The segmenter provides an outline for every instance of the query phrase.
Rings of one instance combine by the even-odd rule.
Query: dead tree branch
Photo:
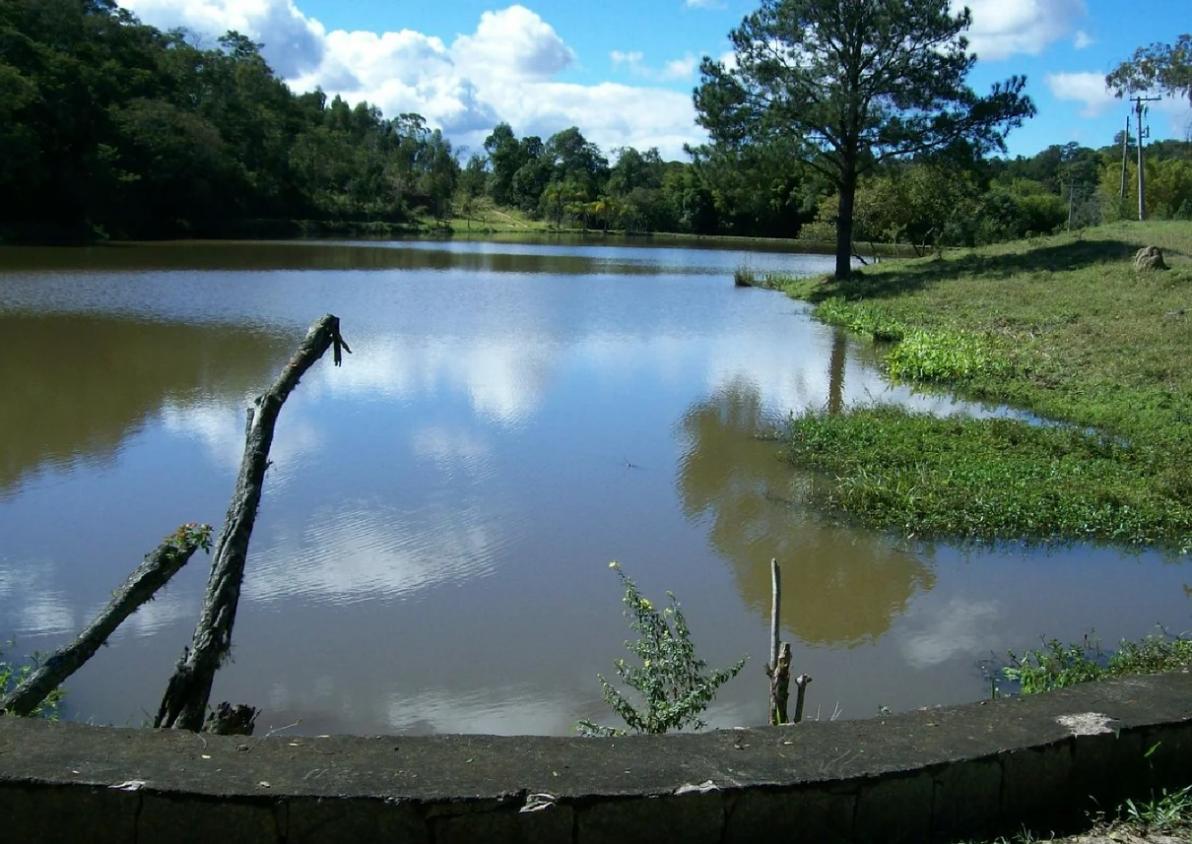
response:
[[[11,692],[0,700],[0,713],[26,716],[33,712],[44,699],[89,660],[124,620],[146,602],[186,564],[196,550],[210,548],[211,527],[207,525],[189,524],[180,527],[142,561],[115,593],[109,603],[72,643],[55,652]]]
[[[337,316],[326,315],[311,327],[301,345],[271,388],[256,399],[247,416],[245,449],[223,530],[216,547],[203,605],[190,647],[185,649],[166,690],[153,726],[198,731],[203,727],[214,675],[229,652],[249,544],[260,500],[276,423],[283,404],[305,373],[329,348],[333,349],[335,365],[340,365],[343,351],[351,351],[341,335]]]

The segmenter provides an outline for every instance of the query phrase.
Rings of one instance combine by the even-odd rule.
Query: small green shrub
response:
[[[1105,677],[1106,670],[1096,659],[1098,652],[1088,640],[1080,644],[1064,644],[1054,639],[1045,643],[1042,648],[1027,651],[1020,658],[1011,651],[1010,656],[1011,665],[1004,668],[1003,672],[1007,679],[1018,684],[1020,693],[1026,695],[1058,689]]]
[[[640,665],[629,665],[622,658],[615,661],[615,669],[619,679],[641,696],[644,706],[637,707],[602,675],[598,675],[604,700],[625,723],[629,730],[598,725],[588,720],[579,721],[576,728],[584,736],[619,736],[629,732],[659,734],[689,726],[698,729],[707,726],[700,716],[710,703],[719,687],[737,675],[745,663],[745,657],[726,669],[708,672],[706,663],[696,656],[689,629],[679,604],[673,593],[668,592],[669,605],[660,612],[652,602],[641,595],[635,583],[614,562],[609,564],[626,587],[623,598],[630,627],[641,636],[635,641],[626,643],[626,648],[640,660]]]

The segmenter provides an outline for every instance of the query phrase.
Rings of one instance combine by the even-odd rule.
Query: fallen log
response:
[[[229,652],[248,548],[260,500],[276,423],[282,406],[305,372],[331,347],[336,367],[342,363],[342,351],[352,352],[341,336],[338,317],[327,315],[311,326],[300,347],[270,389],[257,398],[247,413],[245,450],[223,529],[216,547],[202,608],[190,646],[185,649],[168,684],[154,722],[155,727],[184,729],[196,732],[203,728],[214,675]]]
[[[147,601],[179,571],[199,548],[210,550],[211,526],[187,523],[169,536],[132,572],[107,605],[73,642],[54,653],[7,695],[0,699],[0,712],[24,717],[35,711],[45,698],[89,660],[123,621]]]

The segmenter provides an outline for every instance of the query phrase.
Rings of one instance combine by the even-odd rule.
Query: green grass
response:
[[[794,424],[791,456],[796,462],[828,471],[838,480],[822,503],[844,510],[867,524],[918,534],[1016,538],[1094,538],[1188,549],[1192,542],[1192,298],[1192,222],[1107,225],[1080,233],[946,253],[942,258],[884,262],[849,280],[778,280],[777,287],[816,304],[816,317],[869,338],[893,342],[884,355],[886,370],[898,380],[945,385],[964,397],[1004,403],[1101,434],[1039,428],[1023,422],[938,420],[887,410],[855,410],[840,416],[813,415]],[[1164,249],[1170,272],[1136,273],[1131,262],[1134,251],[1147,243]]]
[[[1097,842],[1130,842],[1144,844],[1155,839],[1148,836],[1161,835],[1165,841],[1192,841],[1192,785],[1173,791],[1165,790],[1147,800],[1128,799],[1109,814],[1098,813],[1089,819],[1087,829],[1075,836],[1058,836],[1052,832],[1039,832],[1025,828],[1016,834],[992,839],[986,844],[1036,844],[1040,842],[1056,842],[1060,844],[1093,844]]]
[[[872,526],[918,537],[954,536],[985,539],[1012,537],[1101,539],[1134,544],[1186,544],[1192,535],[1192,504],[1156,481],[1154,467],[1124,443],[1065,426],[1035,426],[1014,420],[938,417],[887,406],[856,409],[841,415],[813,412],[792,420],[786,454],[794,463],[826,472],[835,482],[816,487],[814,503],[850,514]]]

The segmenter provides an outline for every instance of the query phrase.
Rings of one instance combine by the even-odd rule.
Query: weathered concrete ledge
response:
[[[103,728],[0,717],[0,840],[17,842],[282,842],[373,841],[413,842],[500,841],[588,842],[921,841],[992,832],[1030,820],[1055,822],[1122,799],[1192,782],[1192,675],[1184,673],[1115,680],[1027,698],[921,711],[879,719],[615,740],[447,735],[434,737],[235,738],[149,730]]]

